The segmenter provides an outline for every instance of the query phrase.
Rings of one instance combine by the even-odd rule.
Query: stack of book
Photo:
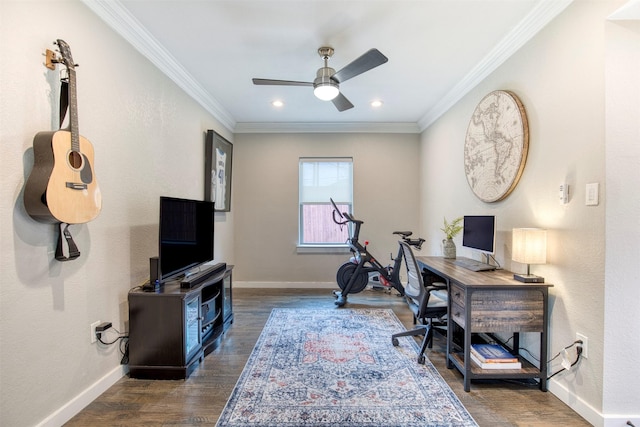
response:
[[[517,357],[498,344],[472,344],[470,350],[471,360],[483,369],[521,369],[521,364]]]

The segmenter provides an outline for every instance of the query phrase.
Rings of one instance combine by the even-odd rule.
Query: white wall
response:
[[[2,144],[0,163],[0,234],[0,424],[8,426],[32,426],[50,416],[51,425],[56,425],[123,374],[117,346],[104,348],[89,342],[89,324],[97,320],[110,321],[121,331],[127,331],[127,291],[148,277],[148,258],[157,254],[158,195],[168,195],[202,199],[204,191],[204,138],[206,129],[215,129],[232,141],[234,136],[118,36],[79,1],[5,1],[0,2],[2,50],[6,60],[0,70],[0,137]],[[60,73],[44,68],[44,53],[58,37],[69,43],[77,68],[80,133],[93,143],[95,150],[95,169],[103,199],[102,212],[94,222],[70,227],[81,252],[81,258],[64,264],[53,259],[57,235],[54,226],[36,222],[28,216],[23,205],[23,185],[33,165],[32,140],[37,131],[56,130]],[[232,215],[220,213],[216,217],[216,258],[233,263]]]
[[[397,236],[391,235],[394,230],[405,229],[417,231],[418,217],[419,136],[414,134],[322,134],[236,134],[234,147],[235,255],[234,283],[238,286],[266,286],[272,282],[280,286],[317,286],[321,284],[337,288],[335,277],[337,268],[349,258],[350,254],[301,254],[296,251],[298,235],[298,157],[315,157],[342,156],[353,157],[354,179],[354,215],[363,221],[360,238],[370,242],[369,250],[385,265],[391,252],[397,250]],[[328,304],[333,304],[332,298],[327,299]]]
[[[589,356],[571,373],[563,373],[551,379],[550,390],[595,425],[603,425],[612,412],[629,416],[637,413],[637,392],[626,393],[629,383],[622,374],[604,382],[604,374],[616,370],[613,365],[620,363],[628,378],[630,372],[638,369],[620,351],[607,349],[606,368],[604,351],[605,347],[605,296],[611,300],[606,312],[616,318],[616,327],[629,328],[623,336],[640,336],[640,325],[629,325],[624,319],[637,320],[637,316],[624,317],[618,305],[623,297],[611,299],[609,282],[605,289],[605,259],[616,258],[621,248],[605,237],[605,206],[610,202],[607,190],[611,182],[621,184],[631,177],[630,188],[638,181],[636,151],[628,151],[630,132],[621,137],[613,152],[621,158],[605,164],[605,140],[609,141],[609,133],[605,131],[605,85],[606,19],[619,2],[581,1],[573,4],[503,65],[479,85],[422,135],[421,221],[423,234],[430,235],[441,226],[443,216],[450,218],[466,214],[496,214],[498,223],[497,259],[508,269],[512,267],[510,259],[511,228],[524,226],[543,227],[549,230],[548,265],[532,267],[532,271],[555,285],[551,289],[550,354],[554,355],[576,339],[576,332],[589,338]],[[510,196],[501,202],[486,204],[475,198],[466,181],[463,166],[463,149],[466,131],[472,112],[485,94],[498,89],[512,90],[521,98],[529,118],[530,144],[527,164],[519,184]],[[617,198],[613,205],[622,222],[610,221],[611,229],[629,240],[627,248],[637,255],[638,244],[629,235],[638,232],[637,195],[627,194],[636,200],[629,206],[624,199]],[[600,205],[585,206],[585,187],[586,183],[600,183]],[[564,180],[571,186],[571,201],[563,207],[558,201],[558,186]],[[432,238],[428,243],[434,252],[440,251],[440,238]],[[534,350],[537,340],[528,336],[521,345]],[[637,283],[629,269],[621,269],[625,281]],[[635,107],[635,146],[637,136],[637,99],[627,101]],[[634,80],[637,91],[637,74],[631,71],[625,76]],[[513,268],[521,272],[523,266],[514,263]],[[558,363],[553,363],[550,372],[559,369]],[[461,255],[474,256],[463,249]],[[621,90],[629,89],[621,82]],[[627,309],[637,311],[635,305]]]
[[[640,201],[638,194],[640,183],[640,21],[637,17],[634,21],[614,21],[607,24],[606,83],[607,87],[606,114],[606,184],[607,188],[606,225],[605,325],[604,356],[603,408],[610,426],[623,425],[629,414],[634,416],[636,425],[640,425],[640,383],[634,379],[640,371],[637,358],[640,353],[640,310],[637,305],[640,300],[640,273]]]

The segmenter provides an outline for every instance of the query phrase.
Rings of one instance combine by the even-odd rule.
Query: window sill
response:
[[[341,254],[350,253],[350,248],[346,245],[333,246],[323,245],[298,245],[296,252],[299,254],[314,254],[312,253],[321,254]]]

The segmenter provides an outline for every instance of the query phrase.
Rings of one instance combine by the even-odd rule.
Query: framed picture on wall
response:
[[[208,130],[206,135],[205,148],[205,201],[213,201],[215,205],[215,211],[226,212],[230,211],[232,171],[232,165],[233,147],[231,143],[213,130]]]

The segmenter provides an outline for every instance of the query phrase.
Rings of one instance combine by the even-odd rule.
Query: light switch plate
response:
[[[586,206],[597,206],[599,203],[599,183],[591,183],[586,184],[585,201]]]

